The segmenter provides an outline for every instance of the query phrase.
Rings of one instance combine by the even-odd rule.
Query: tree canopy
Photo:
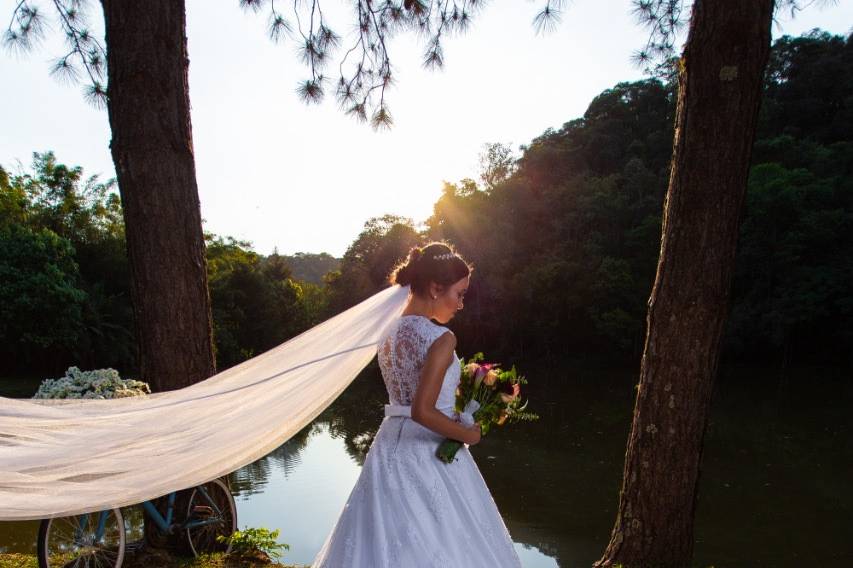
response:
[[[675,86],[652,79],[616,85],[596,97],[583,115],[522,145],[517,158],[506,145],[490,144],[483,150],[481,182],[468,179],[446,184],[425,224],[391,214],[370,219],[340,260],[326,254],[260,255],[246,242],[207,234],[207,254],[218,363],[222,368],[259,353],[385,287],[388,274],[413,245],[440,238],[449,239],[476,266],[465,309],[454,323],[463,350],[476,348],[514,356],[570,354],[635,357],[641,349],[645,311],[659,248],[662,199],[666,188],[671,146]],[[853,300],[848,286],[853,273],[853,40],[815,31],[800,37],[780,37],[772,49],[739,242],[731,312],[723,352],[730,357],[792,361],[846,357],[843,347],[853,341]],[[68,366],[134,368],[134,339],[121,206],[112,182],[84,176],[82,168],[65,166],[51,153],[35,154],[29,171],[16,173],[0,168],[0,332],[4,344],[3,372],[56,372]]]

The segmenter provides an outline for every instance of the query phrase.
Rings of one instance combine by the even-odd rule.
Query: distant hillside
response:
[[[294,278],[320,285],[324,284],[322,278],[328,271],[339,270],[340,260],[326,253],[304,253],[298,252],[291,256],[282,255],[282,257],[292,269]]]

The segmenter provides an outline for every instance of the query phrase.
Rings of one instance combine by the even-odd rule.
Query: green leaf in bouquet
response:
[[[530,412],[514,412],[508,416],[508,421],[513,423],[517,422],[526,421],[532,421],[540,419],[537,414]]]

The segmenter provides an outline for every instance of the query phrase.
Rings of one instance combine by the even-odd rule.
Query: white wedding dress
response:
[[[447,464],[437,459],[435,452],[443,437],[410,419],[410,408],[429,347],[440,335],[451,332],[423,316],[409,315],[393,320],[380,336],[378,344],[378,361],[391,403],[385,407],[385,417],[369,450],[359,477],[331,533],[312,564],[313,568],[485,568],[521,567],[521,563],[495,503],[467,447],[461,447],[453,464]],[[436,405],[437,409],[453,419],[455,395],[461,371],[456,353],[446,371]]]

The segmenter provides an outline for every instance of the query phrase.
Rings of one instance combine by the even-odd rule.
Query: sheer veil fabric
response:
[[[0,521],[36,519],[70,515],[129,505],[212,480],[257,460],[281,445],[328,407],[374,357],[381,332],[397,320],[407,300],[409,288],[395,285],[267,352],[190,387],[142,397],[107,400],[25,400],[0,397]]]
[[[379,364],[389,397],[384,418],[365,459],[360,475],[335,525],[313,563],[313,568],[521,568],[521,563],[504,522],[476,464],[466,445],[458,452],[456,461],[447,465],[436,457],[435,452],[444,437],[411,420],[409,410],[429,348],[440,335],[451,332],[422,316],[401,316],[383,332],[378,345]],[[435,408],[450,417],[454,417],[455,392],[462,371],[456,353],[445,372]]]

